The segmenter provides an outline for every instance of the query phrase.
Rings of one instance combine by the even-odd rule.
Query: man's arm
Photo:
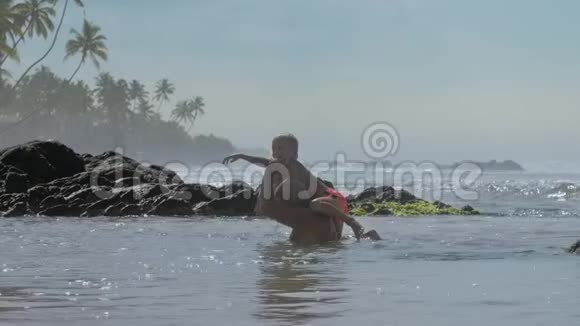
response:
[[[257,166],[265,167],[270,163],[270,159],[260,157],[252,156],[244,154],[234,154],[224,158],[223,163],[224,164],[226,165],[234,162],[238,160],[244,160],[252,164],[259,165]]]

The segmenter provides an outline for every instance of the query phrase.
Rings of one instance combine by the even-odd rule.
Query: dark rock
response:
[[[65,197],[67,197],[76,192],[84,188],[80,185],[78,184],[70,184],[66,186],[61,188],[60,194]]]
[[[137,205],[127,205],[121,209],[120,214],[122,216],[139,216],[143,214],[143,212],[141,206]]]
[[[86,164],[94,157],[93,155],[88,153],[83,153],[85,154],[81,154],[81,157],[85,163]]]
[[[55,195],[53,196],[49,196],[40,202],[39,207],[40,210],[43,211],[52,207],[61,205],[65,205],[68,203],[67,202],[64,196],[60,195]]]
[[[576,242],[568,249],[569,254],[570,253],[575,254],[580,254],[580,240]]]
[[[388,216],[392,215],[392,212],[388,209],[384,207],[379,207],[378,209],[374,211],[372,215],[375,216]]]
[[[172,197],[187,201],[191,204],[195,205],[203,201],[206,201],[220,197],[220,192],[217,188],[210,185],[192,184],[186,184],[184,183],[171,188],[174,194]]]
[[[52,217],[62,216],[65,217],[74,217],[78,216],[82,213],[82,209],[77,206],[73,206],[65,204],[59,204],[61,205],[56,205],[46,209],[39,212],[38,215]]]
[[[397,201],[398,197],[397,196],[398,192],[400,195],[400,192],[395,191],[394,187],[386,186],[381,187],[383,188],[379,188],[378,194],[375,199],[376,202],[389,201]]]
[[[26,193],[31,186],[30,181],[27,175],[10,172],[5,175],[4,188],[6,193]]]
[[[117,180],[125,178],[136,178],[145,183],[174,184],[180,184],[182,181],[175,172],[156,165],[145,166],[134,160],[114,152],[106,152],[100,155],[88,158],[85,166],[88,171],[105,179],[114,184]]]
[[[110,188],[106,187],[91,187],[87,188],[81,189],[68,195],[65,200],[70,203],[78,206],[82,205],[91,204],[103,199],[109,198],[111,195]]]
[[[242,181],[235,181],[230,184],[225,185],[216,189],[218,197],[215,197],[216,193],[210,192],[208,197],[211,199],[216,199],[220,198],[229,197],[242,191],[246,191],[251,193],[253,196],[253,191],[252,187],[248,184]]]
[[[411,203],[420,200],[408,191],[404,190],[396,190],[390,186],[383,186],[381,187],[375,187],[366,189],[360,193],[353,196],[350,196],[346,199],[351,203],[374,202],[396,202],[402,204]]]
[[[370,214],[371,213],[375,211],[375,205],[374,205],[370,203],[363,203],[361,206],[361,207],[365,212]]]
[[[193,210],[191,204],[188,202],[180,199],[172,198],[166,198],[152,208],[148,213],[149,215],[164,216],[188,216],[193,215]]]
[[[465,206],[461,209],[466,212],[470,212],[470,213],[475,211],[475,210],[472,206],[468,205]]]
[[[354,202],[371,201],[389,200],[390,196],[394,198],[395,191],[393,187],[389,186],[378,187],[368,188],[364,190],[360,193],[353,196],[349,196],[349,200]]]
[[[35,182],[40,183],[49,182],[56,179],[70,176],[84,171],[84,160],[71,149],[58,142],[44,141],[33,141],[24,144],[11,147],[0,151],[0,162],[5,165],[14,167],[20,170],[26,174]]]
[[[126,206],[127,205],[121,202],[114,205],[112,205],[106,208],[103,213],[103,216],[112,217],[116,217],[121,216],[121,212]]]
[[[121,194],[119,193],[115,195],[114,195],[109,198],[102,199],[88,206],[87,206],[85,211],[81,216],[89,217],[94,216],[102,215],[103,213],[108,207],[116,205],[119,202]]]
[[[9,167],[0,162],[0,176],[2,176],[6,173],[9,168]],[[3,180],[3,177],[2,178]]]
[[[22,202],[17,202],[19,203],[14,204],[11,208],[4,212],[3,217],[18,217],[25,216],[30,214],[30,211],[28,210],[28,206],[26,203]]]
[[[43,200],[49,195],[49,192],[47,188],[43,186],[36,186],[31,188],[27,191],[29,199],[29,203],[31,206],[38,207],[42,201]]]
[[[205,202],[199,203],[194,210],[197,214],[209,216],[217,215],[222,216],[254,215],[254,210],[256,203],[257,196],[252,189],[247,189],[245,190],[241,190],[231,195]]]
[[[409,192],[405,190],[400,190],[395,192],[395,201],[402,204],[412,203],[420,200],[422,199],[419,199]]]
[[[442,209],[451,208],[452,206],[439,201],[436,201],[432,203],[439,209]],[[473,210],[473,208],[470,209]]]
[[[132,187],[112,189],[114,193],[121,193],[120,200],[128,204],[132,204],[138,202],[142,200],[152,198],[164,194],[169,193],[168,189],[160,185],[156,184],[143,184]]]
[[[48,193],[50,195],[56,195],[60,194],[60,192],[61,188],[56,186],[51,186],[47,185]]]
[[[141,184],[142,182],[140,178],[134,177],[126,177],[128,178],[123,178],[116,180],[113,187],[116,188],[120,188],[137,186]]]
[[[72,185],[89,186],[91,183],[91,174],[87,172],[82,172],[72,176],[56,179],[50,182],[46,183],[46,186],[53,186],[61,188],[66,187]]]
[[[9,210],[10,209],[18,203],[27,203],[28,199],[28,194],[18,193],[11,193],[13,194],[8,194],[0,195],[0,212]]]

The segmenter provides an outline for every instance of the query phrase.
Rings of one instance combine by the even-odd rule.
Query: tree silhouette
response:
[[[162,104],[169,101],[169,95],[173,95],[175,88],[172,83],[170,83],[168,79],[165,78],[157,82],[154,98],[159,104],[158,111],[159,112],[161,108]]]
[[[70,83],[81,67],[89,57],[97,69],[101,66],[99,60],[105,61],[108,59],[107,50],[105,43],[106,37],[100,33],[100,28],[86,20],[84,20],[82,32],[72,29],[70,33],[74,35],[74,37],[66,43],[66,54],[64,58],[66,60],[72,56],[79,54],[82,56],[78,66],[68,80]]]

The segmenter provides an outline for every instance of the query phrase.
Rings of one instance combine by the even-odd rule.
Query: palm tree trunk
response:
[[[71,84],[70,83],[73,79],[80,69],[85,60],[84,55],[79,63],[79,64],[73,73],[67,81],[67,84]]]
[[[11,90],[11,92],[15,92],[14,91],[19,85],[22,81],[25,76],[29,73],[31,69],[44,60],[52,50],[54,47],[58,38],[59,32],[62,26],[66,12],[69,1],[70,0],[66,0],[63,9],[60,20],[51,44],[49,48],[44,54],[43,56],[36,61],[30,66],[24,72],[13,86]]]

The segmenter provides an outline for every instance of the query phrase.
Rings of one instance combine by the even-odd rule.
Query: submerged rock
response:
[[[576,242],[568,249],[569,254],[570,253],[573,254],[580,254],[580,240]]]

